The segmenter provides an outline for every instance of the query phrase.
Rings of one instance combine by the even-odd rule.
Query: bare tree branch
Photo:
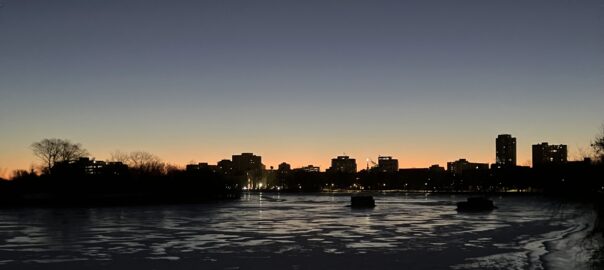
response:
[[[123,152],[119,150],[113,151],[115,152],[110,153],[110,161],[115,162],[120,162],[125,164],[129,164],[129,160],[130,158],[128,153]]]
[[[131,168],[145,174],[161,174],[165,172],[166,167],[160,158],[150,153],[143,151],[135,151],[128,153],[122,152],[118,150],[111,153],[111,161],[120,162],[126,164]]]
[[[604,124],[602,127],[601,133],[597,135],[593,143],[592,142],[592,147],[594,151],[596,158],[600,162],[604,162]]]
[[[72,143],[68,140],[52,138],[53,139],[44,139],[39,142],[34,142],[31,146],[33,153],[44,165],[44,170],[49,173],[57,162],[70,161],[88,155],[88,152],[78,143],[76,144]]]

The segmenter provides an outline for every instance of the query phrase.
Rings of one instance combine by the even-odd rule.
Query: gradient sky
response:
[[[267,167],[286,161],[295,167],[312,164],[327,168],[332,157],[345,153],[358,159],[359,167],[365,167],[365,159],[389,154],[399,159],[401,167],[423,167],[463,158],[481,162],[494,162],[495,136],[507,132],[518,138],[518,164],[530,164],[530,145],[544,141],[568,145],[571,159],[587,149],[604,122],[604,1],[475,0],[363,1],[293,1],[63,0],[3,0],[0,9],[0,177],[17,168],[28,169],[35,161],[28,145],[44,138],[63,138],[82,143],[96,159],[106,159],[112,151],[146,150],[169,162],[183,165],[191,161],[212,163],[236,153],[253,152],[261,155]]]

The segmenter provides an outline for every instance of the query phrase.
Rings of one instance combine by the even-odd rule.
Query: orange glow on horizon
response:
[[[317,166],[323,171],[330,167],[331,159],[344,153],[333,154],[331,150],[319,151],[315,148],[308,151],[304,149],[288,149],[287,154],[283,153],[281,149],[266,149],[266,151],[257,151],[247,150],[234,152],[226,151],[200,154],[196,151],[182,149],[178,150],[170,148],[163,149],[150,149],[149,152],[158,156],[165,162],[183,168],[188,164],[204,162],[213,165],[223,159],[231,159],[232,154],[239,154],[243,152],[251,152],[262,157],[262,162],[268,170],[272,165],[275,170],[281,162],[289,163],[294,169],[310,165]],[[446,168],[446,163],[464,158],[470,161],[490,164],[494,162],[494,149],[483,149],[479,153],[459,154],[453,151],[449,152],[441,151],[424,151],[420,153],[407,152],[400,154],[393,151],[382,155],[391,156],[399,161],[399,168],[426,168],[436,164]],[[0,158],[0,177],[7,179],[11,177],[14,170],[25,170],[36,169],[39,162],[27,148],[17,152],[5,152]],[[377,163],[378,154],[373,151],[362,152],[356,151],[345,154],[356,159],[358,171],[367,168],[366,158],[370,158]],[[518,166],[530,166],[530,149],[524,146],[518,149]],[[100,148],[90,148],[91,157],[97,160],[108,160],[112,151]],[[577,154],[570,152],[569,161]]]
[[[338,155],[316,158],[320,155],[313,154],[303,155],[297,155],[296,159],[292,158],[280,158],[268,156],[261,153],[253,152],[253,153],[262,157],[262,161],[268,170],[272,166],[276,169],[280,163],[285,162],[289,164],[294,168],[298,168],[310,165],[317,166],[323,171],[330,167],[332,158]],[[214,155],[205,155],[205,157],[190,159],[183,157],[182,153],[176,154],[171,154],[166,153],[157,155],[165,162],[183,168],[188,164],[205,162],[212,165],[223,159],[231,159],[231,155],[226,156]],[[7,179],[11,177],[14,170],[29,170],[33,167],[35,168],[38,161],[31,154],[24,155],[19,158],[11,159],[9,163],[2,164],[0,168],[0,177]],[[426,168],[435,164],[446,167],[447,159],[440,158],[438,159],[424,157],[411,160],[403,159],[400,156],[392,155],[394,159],[399,159],[399,168]],[[351,158],[355,158],[357,162],[357,169],[361,170],[366,168],[366,157],[357,156],[352,154],[348,154]],[[97,160],[105,160],[109,159],[109,154],[102,156],[90,155]],[[368,157],[377,162],[377,156]],[[469,159],[473,161],[482,162],[484,161],[473,159]],[[282,157],[285,155],[278,155]]]

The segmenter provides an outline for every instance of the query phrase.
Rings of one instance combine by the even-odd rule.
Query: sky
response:
[[[281,1],[84,0],[2,0],[0,4],[0,177],[7,177],[13,169],[28,169],[37,163],[29,145],[44,138],[64,138],[81,144],[98,160],[108,159],[112,151],[148,151],[173,164],[216,161],[244,151],[259,154],[268,168],[285,161],[296,167],[312,164],[326,169],[334,156],[345,154],[357,159],[358,166],[364,168],[366,158],[377,160],[377,155],[389,155],[399,159],[400,167],[424,167],[464,158],[474,162],[495,162],[495,139],[498,134],[511,134],[518,139],[518,164],[530,165],[530,145],[538,143],[568,144],[570,159],[581,157],[604,123],[604,2],[600,0],[571,1],[549,0],[463,0]]]

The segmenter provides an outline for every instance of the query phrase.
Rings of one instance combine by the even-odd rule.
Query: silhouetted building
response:
[[[357,169],[356,160],[352,158],[349,158],[349,156],[338,156],[338,157],[331,160],[331,166],[328,171],[335,172],[352,173],[356,173]]]
[[[218,169],[224,173],[225,174],[231,174],[233,170],[233,163],[232,161],[227,159],[220,160],[217,164]]]
[[[267,175],[264,170],[264,166],[261,162],[261,157],[257,156],[252,153],[243,153],[239,155],[232,155],[232,162],[231,160],[232,171],[231,175],[237,178],[242,184],[246,189],[262,189],[267,187]],[[228,164],[228,162],[224,162],[226,167]]]
[[[106,175],[122,175],[127,174],[128,169],[128,165],[121,163],[123,162],[106,162],[106,164],[102,170],[102,172]]]
[[[488,170],[490,166],[486,163],[474,163],[470,162],[465,159],[459,159],[459,160],[452,162],[448,162],[447,165],[447,171],[448,171],[454,174],[463,174],[464,171],[475,170],[473,171],[484,170]]]
[[[399,168],[398,160],[394,159],[390,156],[379,156],[378,159],[378,166],[377,166],[380,172],[397,172]]]
[[[404,168],[399,170],[398,176],[401,182],[401,188],[406,189],[419,190],[423,190],[428,189],[428,182],[430,178],[430,170],[427,168]]]
[[[210,171],[215,172],[218,170],[218,166],[216,165],[210,165],[207,163],[199,163],[197,164],[190,164],[186,165],[186,170],[187,172],[204,171]]]
[[[196,164],[190,164],[186,165],[186,171],[190,172],[193,171],[197,171],[203,168],[208,166],[208,163],[200,163]]]
[[[546,142],[542,142],[544,143],[532,145],[532,157],[533,167],[539,167],[544,165],[553,164],[562,164],[567,162],[567,145],[550,145]]]
[[[496,164],[504,167],[511,166],[516,166],[517,161],[516,154],[516,138],[508,134],[497,135],[499,136],[496,139]]]
[[[430,166],[429,169],[431,172],[445,172],[445,168],[440,166],[437,164]]]
[[[295,170],[306,172],[311,172],[313,173],[318,172],[316,173],[320,172],[320,167],[311,165],[309,165],[304,167],[298,168]]]
[[[125,175],[128,170],[128,166],[120,162],[113,162],[97,161],[93,159],[86,157],[82,157],[76,160],[59,162],[54,166],[57,168],[53,169],[59,174],[64,175],[95,175],[112,176]]]
[[[234,171],[241,172],[254,171],[258,170],[262,170],[263,166],[261,162],[261,157],[257,156],[252,153],[243,153],[240,155],[232,155],[232,166]]]
[[[583,160],[568,161],[568,164],[571,165],[581,164],[582,165],[591,165],[593,161],[592,160],[592,159],[588,157],[584,157]]]
[[[100,174],[100,171],[105,167],[106,163],[103,161],[97,161],[93,159],[91,159],[87,157],[82,157],[77,160],[71,161],[67,161],[68,165],[69,163],[72,168],[79,168],[89,175]]]

